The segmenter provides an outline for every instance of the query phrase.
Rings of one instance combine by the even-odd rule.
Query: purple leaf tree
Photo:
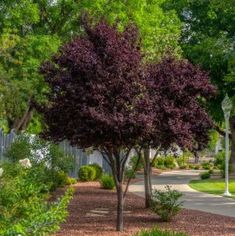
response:
[[[146,74],[146,79],[148,86],[149,97],[151,98],[152,109],[155,116],[152,130],[143,143],[149,148],[152,147],[161,150],[166,150],[177,145],[182,149],[188,149],[194,152],[196,152],[205,148],[209,140],[209,135],[208,131],[213,127],[212,121],[206,112],[203,106],[203,102],[215,94],[215,87],[210,83],[208,73],[193,65],[189,62],[185,60],[178,60],[171,57],[165,57],[160,63],[148,65]],[[149,158],[149,151],[145,150],[144,154],[145,162],[145,193],[146,207],[149,207],[151,198],[151,170]]]
[[[93,147],[100,151],[105,159],[111,167],[117,193],[117,231],[123,231],[123,207],[125,199],[123,186],[124,172],[125,165],[130,151],[137,143],[151,131],[154,118],[154,114],[152,108],[149,104],[151,100],[148,95],[148,91],[144,79],[141,59],[142,59],[138,45],[137,29],[133,26],[128,26],[124,32],[120,32],[114,27],[109,26],[103,21],[93,27],[83,20],[84,35],[77,38],[63,46],[57,55],[49,62],[43,64],[41,70],[50,88],[48,95],[48,104],[44,107],[40,109],[45,123],[45,128],[44,137],[58,142],[65,139],[69,140],[71,144],[82,148]]]

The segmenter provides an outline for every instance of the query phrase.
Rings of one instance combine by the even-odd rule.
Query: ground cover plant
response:
[[[137,234],[134,236],[187,236],[187,234],[185,233],[178,232],[166,230],[162,230],[157,228],[153,228],[152,230],[143,230],[141,231]]]
[[[200,173],[200,178],[203,179],[209,179],[211,177],[211,173],[208,171],[206,172],[205,172],[201,174]]]
[[[102,188],[107,189],[114,189],[115,185],[113,178],[113,177],[107,174],[103,174],[101,177],[100,182]]]
[[[166,191],[156,190],[153,191],[152,197],[151,208],[156,214],[160,216],[160,218],[164,221],[169,221],[181,210],[182,202],[180,199],[182,197],[182,193],[176,190],[172,190],[169,186],[166,186]]]
[[[85,165],[83,166],[81,166],[78,172],[78,174],[79,180],[84,181],[91,181],[95,180],[96,176],[96,170],[93,166]]]

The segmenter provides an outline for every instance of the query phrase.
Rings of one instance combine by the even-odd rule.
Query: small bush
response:
[[[207,172],[210,173],[211,175],[214,174],[214,170],[212,169],[211,169]]]
[[[158,157],[154,160],[153,165],[153,167],[158,168],[160,169],[165,168],[165,164],[164,157]]]
[[[131,168],[126,168],[125,171],[124,175],[125,173],[125,179],[133,179],[137,176],[136,175],[135,171]]]
[[[179,199],[183,196],[181,195],[183,194],[176,190],[170,190],[172,189],[168,186],[166,186],[166,191],[155,190],[153,193],[152,199],[151,208],[156,214],[160,216],[160,218],[164,221],[169,221],[179,212],[181,208],[180,207],[182,204],[182,200],[180,203]]]
[[[144,162],[142,157],[140,158],[137,168],[136,168],[136,165],[137,165],[138,157],[139,156],[135,155],[131,157],[129,163],[131,169],[134,169],[135,167],[137,171],[138,170],[140,170],[144,168]]]
[[[188,167],[188,165],[184,164],[186,165],[180,165],[179,168],[182,169],[187,169]]]
[[[189,158],[187,155],[183,154],[183,155],[177,158],[176,159],[177,162],[180,169],[186,169],[187,167],[188,162]]]
[[[206,179],[210,178],[211,174],[209,172],[205,172],[200,175],[201,179]]]
[[[96,170],[95,168],[91,166],[86,165],[81,167],[80,168],[78,174],[79,179],[82,181],[93,181],[95,179],[96,175]]]
[[[203,162],[201,165],[204,170],[209,170],[213,168],[213,164],[209,162]]]
[[[68,176],[66,180],[66,185],[70,185],[78,183],[76,182],[78,181],[74,178]]]
[[[101,187],[105,189],[114,189],[115,185],[114,181],[112,176],[105,174],[103,175],[102,176],[100,180]]]
[[[174,157],[172,156],[168,156],[164,157],[158,157],[154,160],[153,167],[160,169],[172,169],[176,167],[176,162]]]
[[[166,156],[164,162],[165,167],[171,169],[175,168],[176,167],[175,158],[172,156]]]
[[[151,230],[143,230],[139,232],[136,236],[188,236],[184,233],[171,231],[156,229],[158,228],[154,228]]]
[[[96,180],[100,179],[103,173],[103,171],[102,167],[97,164],[98,163],[92,163],[94,164],[90,164],[89,166],[94,167],[96,172],[95,180]]]
[[[194,169],[194,165],[193,164],[189,164],[188,167],[190,169]]]
[[[224,167],[225,157],[225,152],[223,151],[218,153],[217,153],[215,157],[214,165],[217,166],[222,166],[223,165]]]
[[[214,166],[220,170],[222,177],[225,177],[225,152],[223,151],[221,152],[219,152],[215,157]],[[231,173],[232,169],[232,167],[230,163],[229,165],[229,173]]]
[[[193,168],[195,170],[199,170],[200,169],[200,165],[194,165]]]

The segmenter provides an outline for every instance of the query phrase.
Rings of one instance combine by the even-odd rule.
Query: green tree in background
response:
[[[102,0],[90,1],[82,0],[81,3],[83,6],[83,10],[85,10],[92,16],[99,21],[99,18],[103,16],[109,23],[114,24],[117,22],[120,29],[121,30],[129,23],[131,22],[137,25],[140,35],[142,42],[141,41],[142,51],[145,53],[145,57],[149,60],[156,59],[160,59],[166,52],[170,52],[174,54],[178,55],[182,52],[179,46],[179,41],[181,30],[181,23],[174,10],[170,10],[164,11],[162,6],[166,0],[125,0],[127,1],[119,0]]]
[[[235,0],[176,0],[170,0],[164,3],[164,8],[168,10],[176,10],[179,18],[180,18],[184,25],[181,38],[181,44],[184,56],[194,63],[198,64],[210,73],[211,81],[218,87],[218,93],[215,99],[208,102],[207,107],[215,122],[217,124],[222,125],[224,119],[221,107],[221,102],[227,93],[233,101],[233,107],[230,124],[231,128],[232,151],[230,160],[233,164],[233,171],[235,171],[235,39]],[[223,133],[216,124],[215,128],[222,134]]]
[[[44,82],[38,72],[40,64],[56,52],[62,41],[71,37],[74,33],[74,28],[77,27],[77,15],[78,4],[74,6],[74,1],[47,1],[43,0],[35,1],[30,0],[14,1],[6,1],[2,0],[0,4],[0,74],[1,78],[0,85],[0,90],[1,94],[0,101],[0,124],[5,126],[7,130],[13,128],[17,131],[23,130],[28,127],[33,133],[41,126],[38,118],[33,112],[31,104],[33,100],[39,101],[43,99],[43,92],[46,88]]]
[[[181,51],[178,42],[180,35],[181,24],[174,10],[164,12],[161,6],[165,1],[150,0],[152,1],[140,0],[137,2],[133,0],[122,1],[118,0],[77,1],[71,0],[24,0],[20,1],[14,0],[10,1],[6,0],[1,0],[0,5],[0,89],[1,94],[0,99],[0,126],[4,126],[7,130],[14,128],[17,132],[26,129],[32,132],[37,132],[40,128],[40,119],[33,111],[31,105],[32,100],[39,102],[44,99],[43,92],[47,89],[41,77],[38,72],[39,65],[53,54],[63,42],[79,34],[81,30],[79,23],[79,19],[82,13],[87,12],[94,19],[98,21],[101,17],[105,17],[110,24],[117,23],[121,31],[131,21],[139,27],[140,34],[143,39],[141,43],[142,50],[145,54],[145,58],[149,60],[156,59],[160,59],[165,52],[170,51],[175,54],[179,55]]]

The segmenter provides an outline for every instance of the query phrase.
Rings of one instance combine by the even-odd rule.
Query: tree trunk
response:
[[[124,226],[123,225],[123,211],[125,199],[123,188],[124,172],[125,166],[131,149],[129,149],[124,155],[121,150],[111,148],[105,150],[107,151],[101,152],[104,158],[110,166],[111,167],[114,180],[116,188],[117,198],[117,215],[116,230],[119,231],[123,231]]]
[[[231,171],[234,176],[235,174],[235,115],[233,115],[232,117],[231,115],[230,122],[231,138],[231,153],[230,157]]]
[[[193,152],[195,160],[194,158],[195,165],[196,164],[200,163],[199,162],[199,156],[197,151]]]
[[[122,183],[118,183],[116,187],[117,195],[117,215],[116,230],[119,231],[123,231],[123,209],[124,205],[123,188]]]
[[[14,120],[8,119],[8,125],[10,130],[13,129],[14,129],[16,133],[17,133],[21,131],[26,129],[31,120],[33,113],[32,99],[30,96],[28,103],[28,107],[21,118],[20,117],[16,117]]]
[[[151,173],[150,156],[150,152],[149,148],[145,148],[147,149],[144,149],[144,173],[145,191],[145,207],[148,208],[150,207],[151,203],[152,190],[151,177]]]

